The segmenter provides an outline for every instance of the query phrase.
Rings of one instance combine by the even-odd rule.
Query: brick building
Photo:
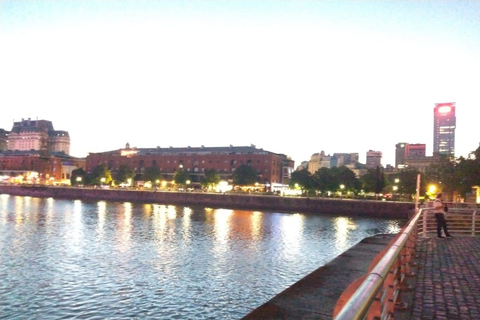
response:
[[[3,182],[10,182],[48,184],[70,184],[71,172],[76,169],[85,167],[85,159],[71,157],[62,152],[53,152],[46,156],[39,150],[35,151],[6,151],[0,152],[0,175]]]
[[[148,167],[157,166],[161,171],[164,178],[171,180],[175,172],[180,168],[189,171],[193,183],[201,181],[205,171],[209,169],[215,169],[224,180],[230,180],[235,169],[243,164],[252,166],[258,174],[258,183],[280,183],[287,184],[294,167],[294,161],[283,154],[278,154],[251,146],[212,147],[162,148],[132,148],[127,144],[124,149],[98,153],[90,153],[86,159],[86,171],[90,172],[99,165],[104,164],[114,173],[122,165],[126,165],[136,172],[141,174]]]

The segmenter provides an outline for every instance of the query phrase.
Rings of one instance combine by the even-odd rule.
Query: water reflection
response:
[[[117,216],[118,220],[117,227],[118,225],[118,235],[116,236],[118,247],[121,252],[127,252],[130,248],[130,243],[132,228],[132,203],[126,201],[120,209],[120,214]]]
[[[282,256],[287,259],[295,259],[300,252],[302,245],[302,233],[305,216],[297,213],[296,214],[288,215],[283,216],[280,222],[280,226],[282,237],[283,247]]]
[[[54,206],[55,202],[53,198],[51,198],[51,197],[46,199],[46,214],[45,222],[47,230],[47,233],[51,233],[53,229],[52,230],[53,224],[55,211],[54,213]]]
[[[5,225],[7,222],[8,212],[7,207],[8,209],[8,200],[10,196],[11,195],[5,194],[0,194],[0,198],[1,208],[0,213],[2,220],[2,225]]]
[[[182,224],[183,230],[182,229],[183,240],[187,242],[190,242],[192,237],[191,227],[193,210],[189,207],[185,207],[183,210]]]
[[[390,219],[387,223],[387,228],[386,233],[393,234],[399,233],[400,232],[402,227],[399,221],[391,220]]]
[[[261,225],[262,219],[262,212],[258,211],[254,211],[251,216],[251,236],[254,241],[255,242],[259,241],[262,234],[262,223]]]
[[[228,241],[230,229],[231,227],[229,221],[233,213],[233,210],[225,209],[218,209],[214,211],[214,219],[215,223],[214,226],[215,234],[215,238],[219,244],[224,244]],[[223,251],[222,249],[218,251]]]
[[[350,231],[356,230],[356,226],[354,222],[349,218],[342,217],[338,217],[334,219],[335,233],[335,244],[337,249],[343,251],[347,249],[348,247],[348,243],[349,235]]]
[[[20,224],[22,224],[24,220],[24,203],[25,199],[21,197],[15,197],[15,210],[14,208],[15,214],[15,219],[17,230],[19,230]]]
[[[191,319],[239,319],[253,309],[372,233],[398,232],[402,222],[390,220],[265,212],[132,203],[76,201],[0,196],[0,307],[2,318],[20,319],[26,314],[45,319],[90,318]]]
[[[106,202],[104,201],[99,201],[97,204],[97,208],[98,220],[97,227],[96,229],[100,239],[103,239],[105,232],[105,222],[107,213],[106,208]]]

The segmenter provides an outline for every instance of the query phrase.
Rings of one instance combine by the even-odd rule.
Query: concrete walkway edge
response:
[[[383,234],[366,238],[330,262],[311,273],[248,314],[242,319],[246,320],[263,319],[261,320],[271,319],[332,319],[333,311],[338,299],[345,289],[354,281],[367,273],[371,263],[374,259],[388,244],[396,235],[392,234]]]

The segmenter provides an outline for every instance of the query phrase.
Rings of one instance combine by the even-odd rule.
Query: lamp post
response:
[[[342,200],[343,195],[343,191],[345,187],[345,186],[346,185],[342,184],[340,186],[340,196]]]
[[[392,197],[394,201],[395,199],[395,197],[398,192],[398,187],[399,189],[398,185],[400,181],[400,179],[399,178],[395,178],[394,183],[395,181],[395,185],[393,187],[393,192],[394,190]]]

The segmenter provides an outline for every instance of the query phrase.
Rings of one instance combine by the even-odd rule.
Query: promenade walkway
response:
[[[446,319],[450,320],[459,319],[463,320],[474,319],[480,319],[480,237],[460,236],[448,239],[426,238],[419,237],[416,250],[416,275],[413,280],[413,292],[411,292],[407,310],[396,315],[394,319]]]

